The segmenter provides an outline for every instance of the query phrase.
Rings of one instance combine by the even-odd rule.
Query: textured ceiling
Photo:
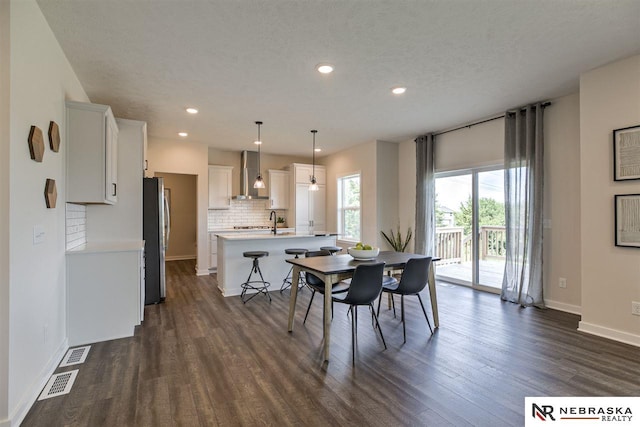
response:
[[[579,74],[607,63],[640,52],[640,0],[493,0],[387,1],[179,0],[39,0],[40,7],[92,102],[110,104],[116,116],[147,121],[150,137],[177,139],[177,131],[189,131],[188,139],[223,149],[254,149],[255,120],[262,120],[263,151],[268,153],[310,155],[312,127],[318,129],[317,141],[325,154],[371,140],[403,141],[429,131],[441,130],[530,102],[564,95],[577,90]],[[330,75],[321,75],[314,70],[319,62],[331,62],[337,69]],[[398,84],[409,88],[403,96],[393,96],[389,90]],[[197,116],[188,116],[183,108],[194,105],[201,110]]]

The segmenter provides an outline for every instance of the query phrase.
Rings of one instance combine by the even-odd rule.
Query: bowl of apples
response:
[[[366,245],[361,242],[357,242],[356,246],[348,248],[348,253],[356,260],[364,261],[371,260],[375,259],[378,255],[380,250],[378,247],[373,247],[370,245]]]

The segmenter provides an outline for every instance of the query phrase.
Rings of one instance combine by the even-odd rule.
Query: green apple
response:
[[[372,250],[372,246],[368,245],[364,245],[363,249],[366,250]]]

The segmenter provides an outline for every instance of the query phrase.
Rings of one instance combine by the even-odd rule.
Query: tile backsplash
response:
[[[230,209],[224,210],[208,210],[208,229],[212,230],[233,228],[235,226],[269,226],[273,224],[269,219],[270,211],[267,207],[268,200],[232,200]],[[276,210],[277,216],[287,218],[287,210]]]
[[[65,221],[66,225],[66,249],[68,250],[86,243],[86,206],[70,203],[66,203],[65,215],[66,219]]]

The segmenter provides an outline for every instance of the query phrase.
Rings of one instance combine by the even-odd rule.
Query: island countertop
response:
[[[268,252],[268,256],[259,259],[260,268],[265,280],[270,283],[269,291],[278,291],[292,266],[285,261],[293,256],[284,252],[289,248],[302,248],[310,251],[317,250],[323,246],[336,246],[336,233],[327,233],[323,231],[313,235],[307,234],[284,233],[275,235],[271,234],[248,234],[244,233],[224,234],[219,234],[217,240],[217,279],[219,288],[225,297],[239,295],[242,291],[241,284],[246,281],[252,265],[253,259],[242,256],[245,251],[263,251]]]
[[[220,239],[229,240],[231,241],[240,240],[254,240],[277,239],[297,239],[304,238],[323,237],[336,236],[338,233],[331,233],[319,232],[313,235],[307,234],[297,234],[294,232],[286,232],[282,233],[279,233],[275,235],[271,233],[269,234],[242,233],[226,234],[223,233],[215,235]]]

